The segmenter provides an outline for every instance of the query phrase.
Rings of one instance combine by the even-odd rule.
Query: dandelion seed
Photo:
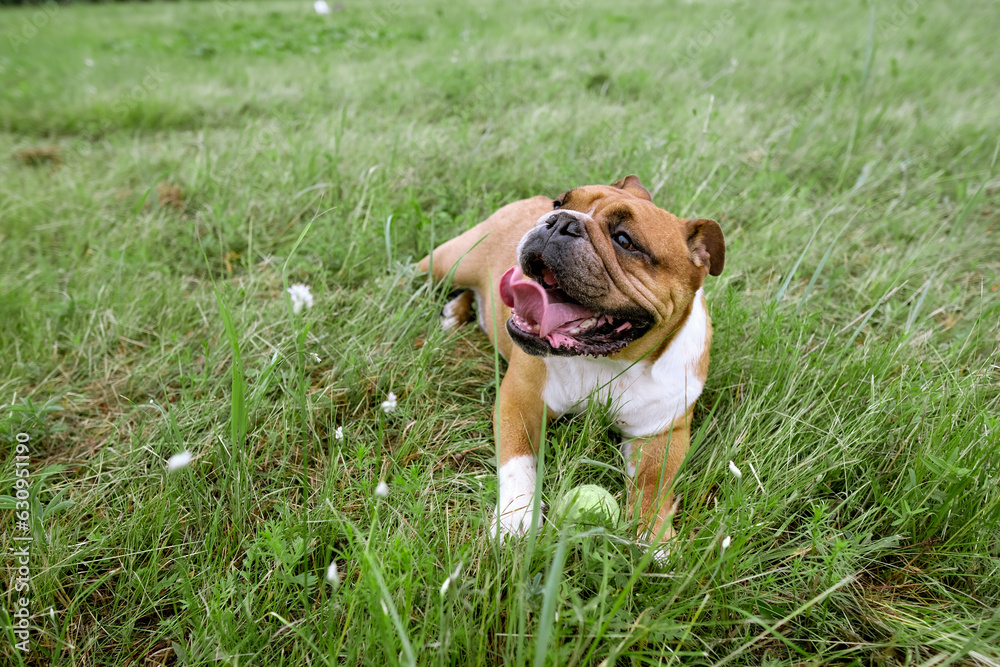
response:
[[[816,476],[815,481],[817,483],[821,482],[823,479],[823,473],[821,473]]]
[[[343,428],[338,426],[335,430],[334,436],[336,440],[341,441],[344,439]]]
[[[286,290],[289,293],[292,305],[293,313],[298,314],[305,308],[309,308],[313,306],[314,301],[308,285],[300,284],[295,284]]]
[[[731,543],[731,536],[726,536],[723,540],[721,546],[722,550],[724,551],[728,549],[730,547]]]
[[[389,494],[389,488],[384,480],[380,481],[375,490],[375,495],[381,498],[386,498]]]
[[[742,479],[742,473],[731,459],[729,462],[729,469],[734,476],[738,479]]]
[[[326,579],[332,586],[337,587],[341,582],[336,562],[332,561],[329,566],[326,573]]]
[[[387,414],[388,414],[395,410],[397,406],[397,397],[391,390],[388,394],[387,400],[381,404],[381,409]]]
[[[325,0],[316,0],[314,3],[314,9],[317,14],[323,15],[327,15],[331,13],[330,8],[328,4]]]
[[[84,62],[87,67],[94,67],[95,64],[93,60],[89,58],[85,58]]]
[[[321,359],[319,355],[315,353],[310,353],[310,356],[314,363],[318,364],[321,363]]]
[[[166,466],[169,473],[189,466],[192,461],[193,457],[191,453],[187,451],[183,451],[170,457],[168,460]]]

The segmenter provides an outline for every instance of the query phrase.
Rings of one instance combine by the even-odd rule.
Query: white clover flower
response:
[[[732,460],[730,460],[728,466],[729,464],[729,469],[732,474],[738,479],[742,479],[742,473]]]
[[[395,410],[397,406],[397,397],[391,390],[388,394],[387,400],[381,404],[381,409],[387,414],[388,414]]]
[[[325,0],[316,0],[313,5],[316,13],[322,15],[327,15],[331,13],[330,8],[328,4]]]
[[[336,561],[332,561],[328,567],[326,574],[326,579],[332,586],[337,587],[341,582]]]
[[[375,495],[381,498],[386,498],[389,494],[389,488],[384,480],[380,481],[375,490]]]
[[[313,306],[314,301],[308,285],[299,284],[295,284],[286,290],[289,293],[294,314],[299,314],[305,308],[309,308]]]
[[[182,468],[189,466],[193,459],[192,454],[188,451],[183,451],[170,457],[167,462],[166,466],[168,472],[173,472]]]
[[[723,540],[721,544],[721,547],[723,551],[727,550],[730,547],[731,543],[731,536],[727,535]]]
[[[342,427],[338,426],[335,430],[334,437],[336,440],[341,441],[344,439],[344,436]]]
[[[440,594],[444,596],[452,583],[453,582],[457,581],[462,569],[462,562],[460,561],[456,567],[453,572],[443,583],[440,589]]]

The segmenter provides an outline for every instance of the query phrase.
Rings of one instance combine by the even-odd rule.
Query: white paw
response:
[[[660,546],[662,547],[652,549],[653,557],[653,561],[657,566],[661,568],[665,567],[668,561],[670,552],[670,546]]]
[[[498,504],[491,528],[491,534],[501,539],[511,536],[522,536],[528,533],[532,524],[532,518],[536,488],[535,457],[528,454],[511,458],[501,465],[498,471],[499,490]],[[538,527],[542,526],[540,514],[535,520]]]
[[[652,544],[647,544],[647,548],[652,552],[654,562],[658,567],[662,568],[666,566],[671,552],[674,546],[675,532],[672,526],[668,526],[661,537],[661,540]]]
[[[498,507],[491,524],[491,534],[501,541],[507,538],[523,537],[530,531],[532,520],[533,499],[529,496],[516,498],[512,502],[507,504],[505,509]],[[538,529],[542,527],[541,512],[535,522]]]

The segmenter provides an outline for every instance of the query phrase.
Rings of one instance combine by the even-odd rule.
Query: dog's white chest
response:
[[[673,421],[684,414],[701,393],[704,383],[697,373],[698,364],[704,351],[708,322],[702,292],[700,288],[695,297],[691,312],[682,328],[663,354],[654,362],[640,361],[636,363],[589,357],[545,357],[547,375],[542,397],[549,409],[558,413],[579,413],[586,409],[589,402],[595,401],[600,405],[609,404],[615,417],[614,424],[628,437],[641,437],[663,432]]]

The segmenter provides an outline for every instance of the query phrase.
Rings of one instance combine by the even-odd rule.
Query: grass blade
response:
[[[904,332],[909,333],[917,318],[920,312],[930,287],[933,283],[936,276],[937,270],[935,269],[924,285],[916,302],[908,315],[906,323],[904,327]]]
[[[814,229],[813,233],[786,277],[774,298],[774,303],[780,302],[792,279],[811,245],[829,217],[836,212],[843,210],[843,206],[836,206],[828,211]]]
[[[555,606],[558,601],[563,568],[565,562],[567,546],[566,533],[565,530],[560,537],[546,580],[543,596],[543,604],[536,637],[534,667],[544,667],[546,659],[549,655],[548,649],[554,624]]]
[[[228,303],[217,287],[215,293],[224,327],[233,356],[232,371],[232,386],[230,420],[230,444],[234,452],[242,448],[248,426],[248,417],[245,397],[246,385],[242,364],[239,339]]]
[[[804,292],[794,313],[796,316],[800,312],[805,303],[821,272],[835,247],[837,242],[854,220],[860,212],[860,210],[853,215],[835,236],[816,268]]]
[[[369,567],[369,573],[374,580],[381,596],[381,600],[397,632],[407,664],[412,666],[416,664],[416,658],[403,623],[389,592],[377,563],[369,550],[365,548],[363,555]]]

